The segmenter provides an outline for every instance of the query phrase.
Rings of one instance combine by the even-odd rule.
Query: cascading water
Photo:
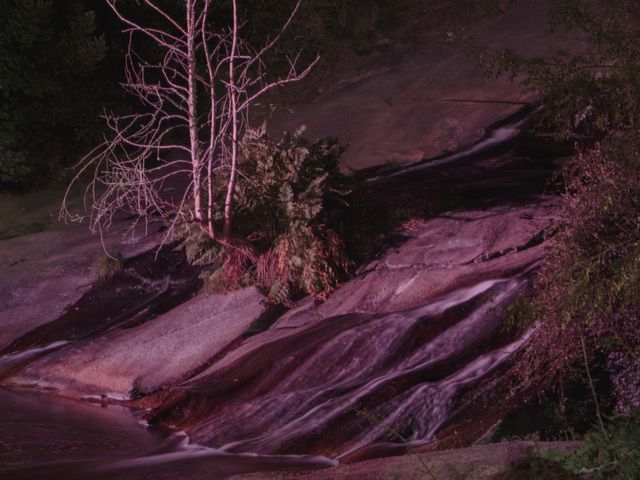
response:
[[[209,386],[239,379],[203,377],[185,387],[201,398],[206,396],[212,405],[204,420],[191,432],[194,439],[230,452],[299,453],[314,445],[319,438],[330,436],[331,443],[342,446],[334,453],[342,453],[380,442],[428,442],[451,413],[456,395],[504,363],[526,338],[507,344],[496,344],[496,334],[502,323],[499,307],[511,299],[526,283],[526,277],[489,280],[453,292],[409,311],[384,314],[353,314],[325,320],[332,328],[312,330],[280,339],[263,348],[288,355],[269,359],[267,367],[237,394],[223,395]],[[242,372],[245,364],[261,353],[254,351],[229,366],[228,372]]]
[[[322,328],[310,327],[263,348],[276,353],[261,375],[232,395],[216,403],[208,418],[191,432],[191,441],[179,434],[165,440],[137,428],[134,418],[124,412],[101,411],[98,423],[85,420],[96,417],[95,408],[59,401],[17,393],[0,393],[0,406],[7,403],[15,421],[0,422],[0,432],[5,439],[18,435],[14,425],[35,444],[39,453],[24,466],[14,452],[0,453],[1,473],[16,478],[115,479],[130,480],[151,474],[156,478],[225,478],[234,473],[271,470],[304,470],[330,467],[350,452],[401,443],[421,444],[432,440],[436,431],[455,410],[455,397],[504,363],[526,341],[527,335],[510,343],[496,344],[494,340],[501,324],[500,309],[527,283],[526,274],[510,279],[487,280],[450,293],[409,311],[384,314],[350,314],[324,320]],[[329,434],[329,442],[339,446],[331,457],[302,455],[278,456],[273,453],[311,453],[313,440]],[[209,377],[202,377],[186,386],[201,396],[213,393]],[[240,376],[247,358],[239,358],[228,370]],[[112,441],[110,437],[130,439]]]
[[[141,428],[133,414],[120,406],[103,408],[25,391],[0,391],[0,408],[12,414],[0,417],[0,478],[18,480],[127,480],[155,479],[222,480],[236,474],[270,470],[301,471],[335,466],[336,462],[323,457],[305,456],[270,456],[230,454],[214,449],[192,444],[183,433],[167,438]]]
[[[433,441],[441,428],[452,420],[469,397],[470,403],[483,388],[491,388],[500,371],[527,340],[529,333],[517,339],[499,333],[503,320],[501,308],[524,288],[535,260],[519,260],[488,275],[480,266],[475,270],[477,255],[459,264],[455,254],[436,268],[465,270],[451,285],[464,286],[409,310],[383,313],[352,313],[320,319],[312,315],[295,326],[277,324],[238,347],[235,343],[216,363],[203,365],[170,393],[162,407],[148,416],[188,432],[190,441],[177,434],[169,440],[147,437],[130,418],[112,434],[116,437],[144,439],[144,449],[115,440],[104,447],[104,452],[87,462],[82,449],[111,431],[109,424],[99,425],[101,432],[86,431],[92,412],[81,418],[46,411],[40,404],[30,406],[0,392],[0,407],[23,415],[16,421],[0,422],[0,473],[16,478],[86,478],[133,479],[153,472],[153,478],[224,478],[233,473],[270,470],[303,470],[336,465],[336,460],[360,458],[399,446],[418,445]],[[473,170],[474,156],[514,138],[529,117],[491,132],[483,142],[462,152],[378,178],[383,193],[396,190],[414,193],[418,187],[451,194],[451,190],[474,190],[478,198],[486,196],[489,186],[496,202],[511,201],[519,195],[539,194],[552,168],[544,166],[522,172],[509,166],[520,162],[512,156],[497,178],[493,165]],[[69,316],[19,338],[0,358],[0,378],[66,346],[66,342],[79,343],[114,329],[135,328],[141,321],[153,321],[146,299],[130,306],[135,321],[120,322],[118,315],[91,323],[69,311]],[[2,438],[33,437],[33,453],[51,440],[70,446],[59,456],[2,467]],[[389,287],[395,296],[420,288],[420,275],[411,273]],[[528,243],[500,245],[486,261],[528,248]],[[190,291],[188,286],[175,292],[179,300]],[[67,436],[63,426],[69,424],[79,427]],[[430,275],[430,265],[420,265],[422,275]],[[430,168],[443,164],[440,177]],[[486,249],[493,248],[493,235],[489,235]],[[149,292],[165,298],[164,291]],[[158,310],[170,309],[172,301]],[[51,423],[44,429],[40,420]],[[496,194],[496,186],[506,188]]]

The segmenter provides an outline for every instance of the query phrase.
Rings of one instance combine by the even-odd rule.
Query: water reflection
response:
[[[0,477],[14,480],[59,479],[70,480],[91,478],[109,480],[160,479],[211,480],[227,478],[234,474],[271,470],[299,471],[331,466],[335,463],[323,457],[288,457],[227,454],[213,449],[190,444],[184,435],[165,438],[140,426],[135,416],[128,410],[118,407],[101,407],[58,398],[33,392],[0,390]]]

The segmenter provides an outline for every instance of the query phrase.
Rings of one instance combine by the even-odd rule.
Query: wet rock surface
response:
[[[115,224],[113,229],[101,239],[99,235],[92,234],[85,225],[71,225],[59,226],[33,234],[0,240],[0,346],[0,350],[6,348],[10,343],[31,330],[55,320],[63,314],[68,307],[80,299],[99,280],[99,273],[95,263],[105,256],[105,251],[118,252],[127,260],[154,248],[160,244],[162,237],[159,224],[151,225],[149,229],[141,228],[130,232],[128,222],[120,222]]]
[[[558,198],[544,193],[557,163],[549,153],[530,157],[522,148],[523,134],[517,132],[501,144],[474,149],[428,168],[378,171],[368,190],[372,208],[380,211],[409,195],[414,203],[438,194],[451,200],[434,216],[414,219],[402,229],[397,242],[364,264],[356,274],[321,305],[307,298],[275,321],[266,331],[244,338],[268,312],[262,295],[253,289],[212,296],[195,294],[197,271],[187,268],[183,257],[168,246],[157,269],[142,256],[125,263],[125,270],[104,285],[98,285],[55,320],[39,326],[13,340],[0,359],[5,368],[5,384],[48,388],[66,396],[133,399],[157,392],[159,396],[148,403],[154,409],[144,417],[149,421],[188,431],[194,442],[230,453],[313,454],[352,461],[406,451],[406,445],[424,446],[439,438],[439,430],[450,427],[462,409],[477,404],[484,389],[499,385],[500,375],[528,337],[517,338],[501,333],[504,306],[527,287],[530,274],[546,253],[548,231],[558,213]],[[129,297],[121,311],[108,309],[109,299],[117,299],[119,291]]]
[[[549,197],[533,205],[492,208],[485,211],[457,212],[425,222],[409,231],[407,242],[364,268],[356,278],[343,285],[323,305],[306,300],[278,320],[270,329],[249,339],[178,389],[186,396],[171,408],[167,422],[189,430],[195,441],[232,451],[256,451],[274,453],[319,453],[330,456],[349,454],[366,458],[372,445],[382,442],[399,442],[390,432],[399,431],[413,442],[430,442],[455,411],[456,398],[486,376],[500,370],[525,339],[513,341],[499,333],[502,323],[501,307],[526,287],[528,275],[544,255],[545,243],[539,234],[554,221],[558,200]]]
[[[468,448],[410,455],[395,458],[370,460],[351,465],[340,466],[331,470],[294,474],[273,472],[233,476],[238,480],[287,480],[291,479],[310,480],[331,478],[337,480],[380,480],[434,478],[441,480],[489,480],[497,478],[511,478],[504,475],[528,460],[533,452],[545,452],[550,450],[565,451],[579,447],[579,442],[526,442],[522,441],[478,446]]]
[[[24,385],[32,384],[57,390],[67,395],[83,396],[90,395],[98,396],[103,395],[123,399],[144,395],[155,391],[166,385],[179,383],[184,377],[206,363],[246,330],[266,309],[264,298],[255,288],[249,288],[225,295],[213,295],[201,294],[181,304],[168,312],[138,326],[128,326],[117,328],[89,341],[70,344],[32,364],[11,378],[11,382]]]
[[[504,279],[533,267],[543,258],[546,244],[537,240],[541,232],[552,223],[557,213],[558,199],[551,197],[533,205],[509,207],[499,207],[485,211],[457,212],[425,222],[407,233],[408,239],[406,243],[390,251],[382,258],[364,267],[361,273],[338,289],[325,303],[317,304],[311,299],[305,299],[279,319],[268,331],[252,337],[200,375],[200,377],[227,368],[239,359],[263,347],[288,337],[292,338],[307,328],[321,328],[323,320],[349,314],[380,314],[398,312],[416,307],[432,299],[467,285],[473,285],[485,279]]]
[[[434,35],[432,22],[442,5],[432,2],[422,2],[397,33],[397,39],[392,36],[366,61],[361,61],[358,70],[340,80],[336,89],[324,92],[312,102],[292,106],[287,110],[276,113],[270,121],[269,130],[278,135],[284,130],[293,131],[303,124],[307,127],[306,133],[309,137],[334,136],[350,146],[343,157],[343,169],[359,170],[378,165],[413,163],[449,152],[460,150],[482,138],[488,125],[517,111],[534,97],[522,93],[520,86],[505,79],[486,79],[470,55],[465,54],[461,46],[447,41],[445,34]],[[578,49],[582,45],[576,40],[545,34],[547,1],[518,2],[504,14],[486,20],[463,33],[473,39],[473,46],[483,45],[495,48],[509,48],[525,55],[533,56],[553,52],[559,48],[566,50]]]
[[[535,265],[544,255],[543,232],[551,225],[557,214],[558,200],[550,196],[533,205],[497,207],[481,211],[453,212],[411,227],[406,233],[405,244],[391,250],[382,258],[363,267],[357,277],[343,286],[325,303],[318,305],[307,301],[281,318],[275,328],[285,328],[305,324],[315,319],[352,312],[391,312],[409,308],[456,288],[473,283],[484,278],[504,278]]]
[[[549,181],[562,154],[517,128],[495,141],[473,145],[474,140],[493,138],[487,129],[496,120],[516,112],[529,98],[508,82],[480,81],[472,62],[450,46],[420,35],[403,43],[392,42],[361,71],[315,101],[275,116],[270,128],[275,131],[306,123],[309,136],[334,135],[351,144],[344,160],[344,170],[357,170],[394,163],[368,172],[365,208],[386,219],[399,205],[423,205],[422,214],[403,229],[392,246],[368,258],[364,265],[322,305],[306,298],[264,332],[245,338],[269,311],[261,294],[253,287],[225,295],[197,294],[197,270],[185,267],[184,258],[168,249],[156,269],[142,258],[161,243],[160,226],[123,242],[124,224],[117,224],[105,240],[108,249],[119,250],[126,259],[124,272],[102,285],[93,266],[104,247],[81,226],[49,227],[35,233],[0,240],[0,379],[4,385],[48,388],[64,396],[130,399],[162,391],[146,418],[157,424],[186,430],[200,445],[183,458],[217,455],[227,461],[237,453],[318,454],[348,462],[430,447],[462,412],[474,411],[488,388],[498,392],[502,374],[527,339],[503,333],[503,307],[528,287],[531,273],[545,255],[549,230],[558,214],[559,202]],[[425,457],[443,479],[454,470],[464,478],[490,478],[526,456],[530,444],[488,446]],[[487,45],[547,50],[553,43],[539,41],[545,12],[520,1],[509,14],[484,22],[473,30]],[[411,478],[418,473],[414,455],[313,474],[309,478]],[[488,417],[494,424],[505,406],[497,404]],[[475,430],[463,440],[468,444],[484,433]],[[317,463],[323,467],[336,462],[322,456]],[[255,461],[268,466],[270,456]],[[401,166],[423,161],[419,168]]]

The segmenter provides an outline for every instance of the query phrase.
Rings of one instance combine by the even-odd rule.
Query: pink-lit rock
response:
[[[200,295],[159,317],[137,327],[115,330],[91,341],[70,345],[34,363],[10,380],[15,384],[34,384],[42,387],[53,388],[66,395],[83,396],[108,396],[121,399],[129,398],[132,393],[137,394],[149,393],[169,384],[177,383],[218,354],[232,341],[241,335],[266,309],[263,296],[254,288],[249,288],[225,295]]]

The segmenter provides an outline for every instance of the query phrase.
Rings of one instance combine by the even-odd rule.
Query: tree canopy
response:
[[[95,14],[80,0],[6,0],[0,10],[0,23],[3,27],[0,36],[0,55],[3,60],[0,64],[0,183],[19,183],[36,175],[42,177],[54,171],[51,164],[60,156],[69,152],[69,145],[86,143],[97,136],[98,114],[109,88],[101,67],[107,48],[104,38],[95,34]]]

